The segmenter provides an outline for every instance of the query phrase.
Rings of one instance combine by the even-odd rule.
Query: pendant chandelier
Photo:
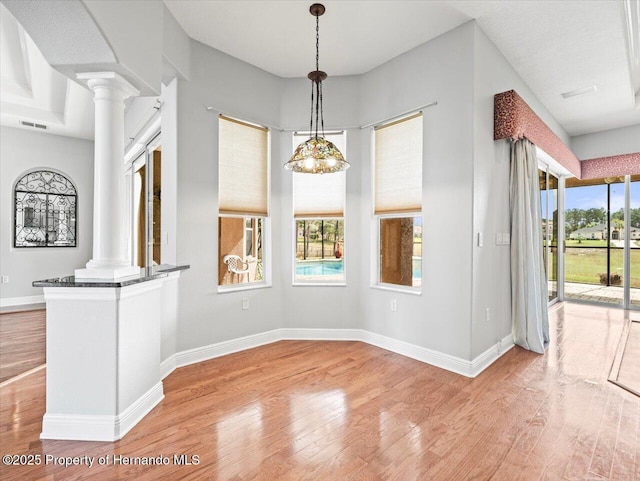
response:
[[[307,77],[311,80],[311,103],[310,138],[298,146],[290,160],[284,165],[285,169],[293,172],[317,174],[332,173],[347,170],[349,164],[335,145],[324,138],[323,99],[322,94],[322,82],[327,78],[327,74],[319,69],[319,17],[325,13],[325,7],[321,4],[314,4],[309,8],[311,15],[316,16],[316,70],[309,73]],[[314,115],[315,117],[315,131],[314,128]]]

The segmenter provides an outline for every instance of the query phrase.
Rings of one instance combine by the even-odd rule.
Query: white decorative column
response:
[[[115,279],[140,274],[140,267],[132,266],[127,254],[126,221],[129,217],[125,211],[124,180],[124,100],[130,96],[137,96],[140,92],[116,72],[92,72],[76,74],[78,79],[85,82],[94,93],[95,114],[94,206],[93,227],[93,257],[87,264],[85,269],[76,269],[75,274],[77,279]]]

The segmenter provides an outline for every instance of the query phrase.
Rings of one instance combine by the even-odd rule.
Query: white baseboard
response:
[[[41,304],[45,302],[44,295],[40,295],[36,296],[17,297],[9,298],[4,298],[0,299],[0,307],[6,307],[19,306],[33,304]]]
[[[509,334],[475,358],[472,362],[471,371],[472,375],[469,377],[475,377],[478,375],[488,367],[500,357],[514,346],[513,334]]]
[[[283,340],[312,340],[357,341],[364,342],[390,351],[473,379],[514,345],[511,333],[471,361],[450,355],[361,329],[314,329],[282,328],[194,349],[177,353],[161,363],[161,373],[163,379],[177,368],[201,362],[229,354],[271,343]]]
[[[43,423],[41,439],[93,441],[103,441],[112,442],[121,438],[131,429],[164,398],[162,382],[159,382],[120,414],[115,416],[107,415],[74,415],[46,413],[43,418]]]
[[[465,360],[461,358],[443,353],[403,341],[367,331],[364,331],[365,335],[363,341],[373,345],[410,358],[468,377],[472,377],[471,361]]]
[[[175,366],[176,368],[204,361],[267,344],[282,340],[278,329],[269,331],[231,340],[213,344],[180,352],[175,355]]]
[[[145,416],[158,404],[164,399],[163,384],[161,380],[127,408],[117,417],[116,426],[116,431],[117,439],[121,438],[126,434]]]
[[[175,370],[177,366],[176,361],[177,354],[173,354],[160,363],[160,371],[161,379],[165,378]]]
[[[279,334],[279,340],[326,340],[335,341],[339,340],[348,341],[363,341],[363,335],[366,331],[359,329],[336,329],[294,328],[283,328],[277,330]]]

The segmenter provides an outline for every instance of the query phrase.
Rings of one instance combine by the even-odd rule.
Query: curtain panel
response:
[[[543,255],[541,206],[538,176],[538,166],[535,145],[525,138],[511,142],[510,200],[511,222],[511,279],[513,334],[515,343],[526,349],[542,354],[549,341],[549,328],[547,298],[547,283]]]

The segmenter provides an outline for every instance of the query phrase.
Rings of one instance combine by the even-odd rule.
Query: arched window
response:
[[[14,238],[14,247],[76,247],[76,239],[77,192],[73,182],[61,173],[47,170],[34,170],[26,174],[17,181],[14,190],[14,217],[15,221]]]

